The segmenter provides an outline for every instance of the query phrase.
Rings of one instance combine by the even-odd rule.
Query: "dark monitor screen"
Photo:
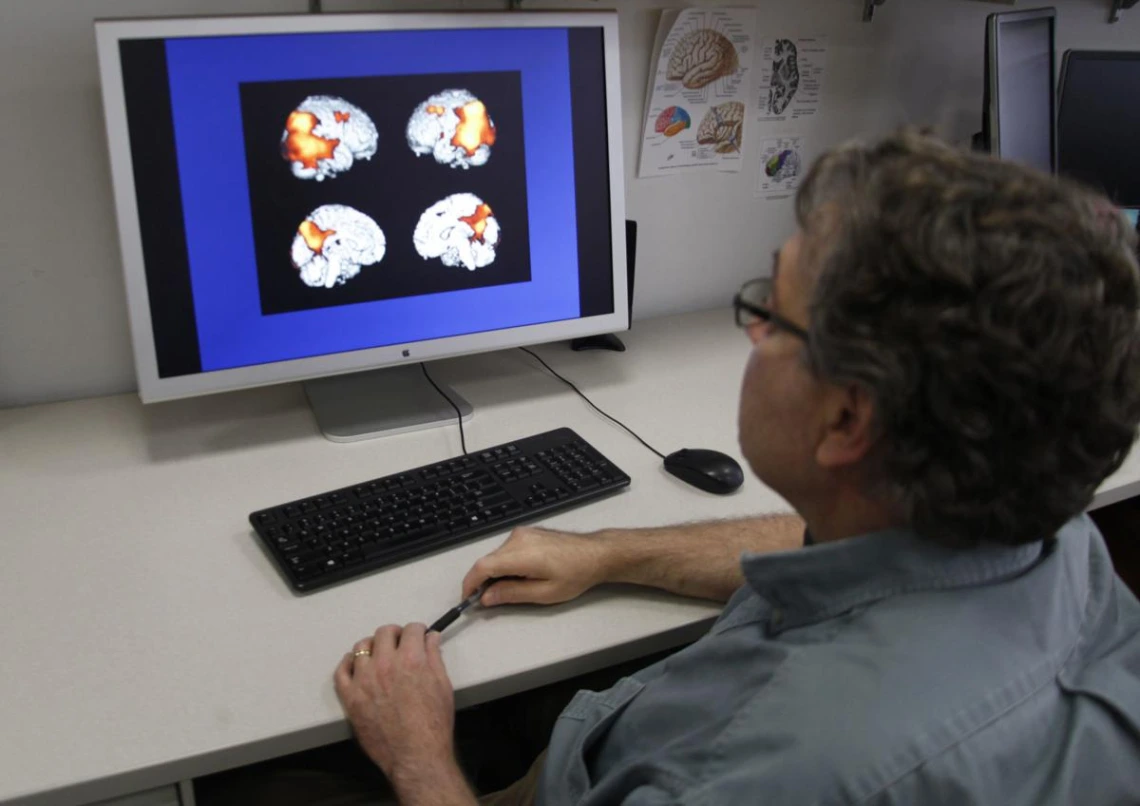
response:
[[[1140,52],[1067,51],[1064,55],[1058,118],[1058,171],[1100,189],[1119,205],[1126,207],[1140,207]]]

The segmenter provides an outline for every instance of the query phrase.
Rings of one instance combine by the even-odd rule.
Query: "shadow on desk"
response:
[[[201,455],[244,450],[261,445],[275,444],[312,438],[318,431],[300,384],[286,384],[276,387],[239,391],[146,405],[142,407],[142,421],[149,457],[156,462],[173,461]]]
[[[567,386],[547,372],[540,363],[519,349],[510,349],[480,356],[444,360],[438,363],[440,377],[457,388],[475,406],[494,406],[513,403],[530,403],[571,392]],[[630,383],[630,374],[627,368],[630,359],[618,353],[576,353],[570,350],[568,343],[558,342],[531,348],[554,369],[587,393]]]
[[[684,647],[678,647],[459,711],[456,720],[455,742],[457,754],[469,781],[480,795],[501,790],[525,775],[533,761],[546,747],[556,719],[578,690],[606,690],[618,680],[659,661]],[[196,779],[194,785],[197,806],[247,806],[251,804],[272,804],[280,806],[385,802],[391,795],[383,774],[351,740]]]

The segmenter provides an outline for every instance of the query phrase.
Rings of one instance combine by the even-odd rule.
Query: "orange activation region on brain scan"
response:
[[[462,148],[467,152],[468,156],[474,155],[481,145],[494,146],[496,135],[494,126],[488,117],[485,105],[477,100],[473,100],[455,109],[459,122],[456,128],[456,132],[451,141],[452,145]]]
[[[306,219],[298,228],[299,233],[305,241],[309,249],[316,254],[322,253],[324,244],[328,237],[335,234],[335,230],[321,230],[319,226],[313,221]]]
[[[474,232],[472,240],[484,241],[484,234],[488,220],[493,214],[489,204],[483,203],[477,207],[475,211],[469,216],[458,216],[459,220],[469,225]]]
[[[433,104],[427,106],[425,110],[427,113],[432,114],[437,116],[441,116],[445,113],[446,109],[444,107],[437,105]]]
[[[341,111],[334,111],[334,117],[336,121],[341,123],[349,121],[350,117],[351,117],[350,113]]]
[[[319,159],[332,159],[335,148],[341,143],[338,139],[325,139],[312,133],[318,122],[316,116],[307,112],[294,111],[289,116],[286,123],[287,136],[282,147],[283,155],[290,161],[300,162],[305,168],[316,169]]]

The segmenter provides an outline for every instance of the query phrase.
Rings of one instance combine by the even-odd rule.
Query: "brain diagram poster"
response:
[[[765,37],[759,41],[759,73],[754,83],[757,119],[762,122],[800,121],[814,116],[820,111],[822,86],[827,58],[826,37]]]
[[[802,138],[797,136],[762,138],[759,144],[760,168],[755,195],[761,197],[782,197],[792,195],[799,186],[807,166],[803,155]]]
[[[648,91],[639,173],[642,177],[708,170],[741,171],[746,138],[746,123],[752,112],[753,39],[756,21],[754,9],[701,9],[662,12]]]

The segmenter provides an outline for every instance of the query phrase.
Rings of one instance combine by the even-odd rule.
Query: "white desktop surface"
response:
[[[131,395],[0,411],[0,803],[86,803],[346,738],[349,734],[332,686],[332,669],[354,642],[384,623],[430,622],[458,601],[460,581],[474,561],[503,542],[503,532],[304,597],[292,594],[250,531],[246,517],[257,509],[454,456],[460,451],[456,426],[349,444],[333,444],[319,435],[299,384],[144,407]],[[461,707],[695,639],[720,609],[713,604],[615,585],[560,606],[503,608],[466,615],[445,633],[444,656]],[[731,497],[704,494],[664,473],[661,461],[517,350],[432,364],[431,370],[476,406],[465,433],[471,451],[564,425],[575,429],[634,478],[629,491],[555,516],[546,524],[574,530],[659,524],[788,509],[786,504],[752,477]],[[665,453],[684,447],[712,447],[736,456],[736,396],[749,345],[726,309],[640,322],[623,336],[628,352],[572,352],[560,344],[537,350],[601,406]],[[1140,459],[1135,452],[1098,494],[1098,506],[1140,493]]]

